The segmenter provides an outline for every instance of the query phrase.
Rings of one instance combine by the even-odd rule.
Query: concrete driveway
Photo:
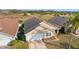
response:
[[[13,38],[9,36],[1,34],[0,35],[0,46],[6,46],[12,39],[13,41]]]
[[[44,43],[45,42],[39,41],[31,41],[29,44],[29,49],[47,49],[47,48]]]

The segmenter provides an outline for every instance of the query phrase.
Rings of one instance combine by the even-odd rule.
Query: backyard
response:
[[[54,41],[50,43],[46,43],[45,41],[45,45],[48,47],[46,48],[53,49],[51,48],[56,49],[61,49],[59,48],[64,49],[66,49],[64,48],[69,49],[70,48],[75,49],[79,48],[79,38],[77,38],[69,34],[70,35],[64,34],[60,34],[62,35],[58,35],[56,36],[60,39],[58,41]]]

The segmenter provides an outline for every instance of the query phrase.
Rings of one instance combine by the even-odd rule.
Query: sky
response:
[[[79,9],[79,0],[0,0],[0,9]]]

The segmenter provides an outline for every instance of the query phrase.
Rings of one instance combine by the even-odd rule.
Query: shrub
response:
[[[23,49],[28,48],[28,43],[22,42],[24,41],[16,40],[12,40],[8,45],[12,47],[13,48],[19,49]]]

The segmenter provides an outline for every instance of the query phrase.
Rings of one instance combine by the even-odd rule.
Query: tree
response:
[[[74,31],[72,32],[75,33],[75,31],[79,26],[79,13],[76,13],[74,17],[73,16],[69,16],[68,18],[71,23],[72,23],[72,27],[70,27],[70,31]]]
[[[79,27],[79,12],[74,19],[75,20],[72,20],[73,25],[72,28],[75,29]]]
[[[16,41],[17,40],[25,41],[26,43],[26,38],[24,34],[24,24],[22,24],[19,28],[17,35]]]

